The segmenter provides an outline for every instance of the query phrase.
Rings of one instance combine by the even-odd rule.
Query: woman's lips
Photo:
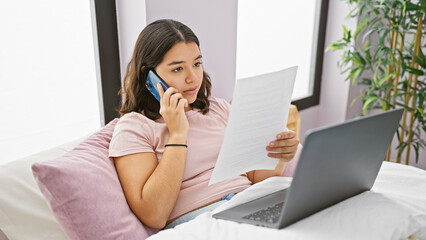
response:
[[[186,93],[184,94],[188,94],[191,95],[197,93],[197,88],[193,88],[195,89],[191,89],[183,92]]]

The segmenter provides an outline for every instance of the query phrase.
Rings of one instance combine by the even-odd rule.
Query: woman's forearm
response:
[[[143,187],[141,195],[141,205],[145,206],[141,215],[150,216],[150,219],[144,220],[149,222],[155,227],[160,228],[164,227],[170,214],[174,207],[180,191],[186,160],[186,147],[182,146],[171,146],[165,148],[165,149],[160,162]],[[167,143],[174,143],[185,144],[186,139],[182,138],[171,137]]]
[[[274,170],[254,170],[252,174],[251,173],[252,178],[249,180],[251,180],[253,184],[264,180],[270,177],[277,176],[282,176],[288,162],[283,160],[279,160]]]

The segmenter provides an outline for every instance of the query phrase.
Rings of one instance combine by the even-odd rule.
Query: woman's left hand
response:
[[[277,134],[275,140],[270,142],[268,146],[266,146],[266,150],[269,151],[268,156],[269,157],[274,158],[278,158],[285,161],[286,162],[290,161],[294,157],[298,147],[299,141],[297,137],[296,132],[289,130],[285,131]]]

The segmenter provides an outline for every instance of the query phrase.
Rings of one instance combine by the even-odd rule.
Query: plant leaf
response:
[[[420,10],[420,7],[419,6],[414,4],[410,2],[407,2],[406,5],[406,10],[409,11],[415,11]]]
[[[400,106],[404,108],[409,111],[413,112],[414,110],[414,109],[404,104],[397,102],[395,104]]]
[[[405,14],[407,7],[405,1],[404,4],[402,12],[402,16],[405,16]]]
[[[418,162],[419,152],[419,148],[418,144],[414,145],[413,146],[415,150],[416,155],[415,160],[417,164]]]
[[[396,74],[396,72],[393,72],[389,74],[381,79],[378,84],[379,87],[386,81],[390,78]]]
[[[420,96],[418,98],[418,105],[416,106],[420,107],[418,108],[422,110],[422,113],[421,113],[423,116],[423,109],[421,109],[425,106],[423,106],[424,102],[425,94],[421,92],[420,93],[416,95]]]
[[[389,107],[388,101],[387,103],[385,100],[381,99],[382,105],[382,110],[383,112],[386,111]]]
[[[408,66],[407,69],[407,71],[413,74],[420,76],[424,75],[424,72],[418,69],[411,67]]]
[[[363,70],[362,66],[361,68],[360,66],[352,75],[352,85],[354,85],[359,75]]]
[[[372,98],[368,98],[365,102],[363,106],[363,114],[365,115],[368,108],[370,104],[374,102],[374,101],[378,99],[378,97],[370,97]]]
[[[350,107],[352,107],[356,101],[358,99],[362,97],[362,95],[358,95],[360,96],[355,97],[352,101],[350,105]]]
[[[369,18],[368,20],[368,16],[366,16],[361,24],[359,25],[358,26],[354,34],[354,38],[357,39],[357,37],[360,32],[363,28],[368,22]]]
[[[337,40],[333,42],[329,45],[325,51],[326,52],[330,50],[340,50],[347,46],[347,43],[346,43],[339,39],[340,40]]]
[[[388,34],[390,30],[391,29],[380,29],[379,32],[379,43],[382,45],[384,45],[386,36],[388,36]]]
[[[421,48],[418,50],[420,50],[419,52],[420,56],[416,55],[412,49],[408,49],[408,51],[409,51],[411,55],[415,60],[422,68],[426,68],[426,62],[424,56],[422,58],[423,53],[421,52]]]
[[[402,142],[399,146],[398,154],[398,158],[402,156],[401,155],[404,150],[407,146],[407,143],[406,142]]]

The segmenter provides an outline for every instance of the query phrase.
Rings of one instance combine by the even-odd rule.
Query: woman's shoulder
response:
[[[230,104],[228,101],[222,98],[214,97],[209,97],[210,106],[210,110],[217,111],[222,111],[228,112],[229,110],[231,105]]]
[[[209,108],[209,112],[212,114],[217,115],[226,120],[228,119],[231,105],[230,104],[228,101],[222,98],[214,97],[210,97],[209,100],[210,104]]]
[[[143,114],[135,112],[129,112],[131,113],[127,113],[120,117],[119,122],[135,122],[144,121],[146,118]]]
[[[151,145],[155,130],[155,128],[149,123],[149,119],[141,113],[131,112],[132,113],[127,113],[121,116],[115,127],[110,143],[109,150],[109,156],[115,157],[122,156],[138,152],[142,152],[146,151],[149,152],[153,150]]]
[[[142,113],[134,112],[129,112],[131,113],[127,113],[120,117],[119,122],[118,120],[117,126],[120,126],[126,128],[133,128],[139,126],[139,127],[143,125],[145,126],[149,126],[154,124],[154,121],[148,118],[144,115]]]
[[[152,138],[156,129],[155,122],[147,117],[140,113],[135,112],[131,112],[125,114],[121,116],[114,129],[113,138],[134,138],[135,136],[138,138]]]

